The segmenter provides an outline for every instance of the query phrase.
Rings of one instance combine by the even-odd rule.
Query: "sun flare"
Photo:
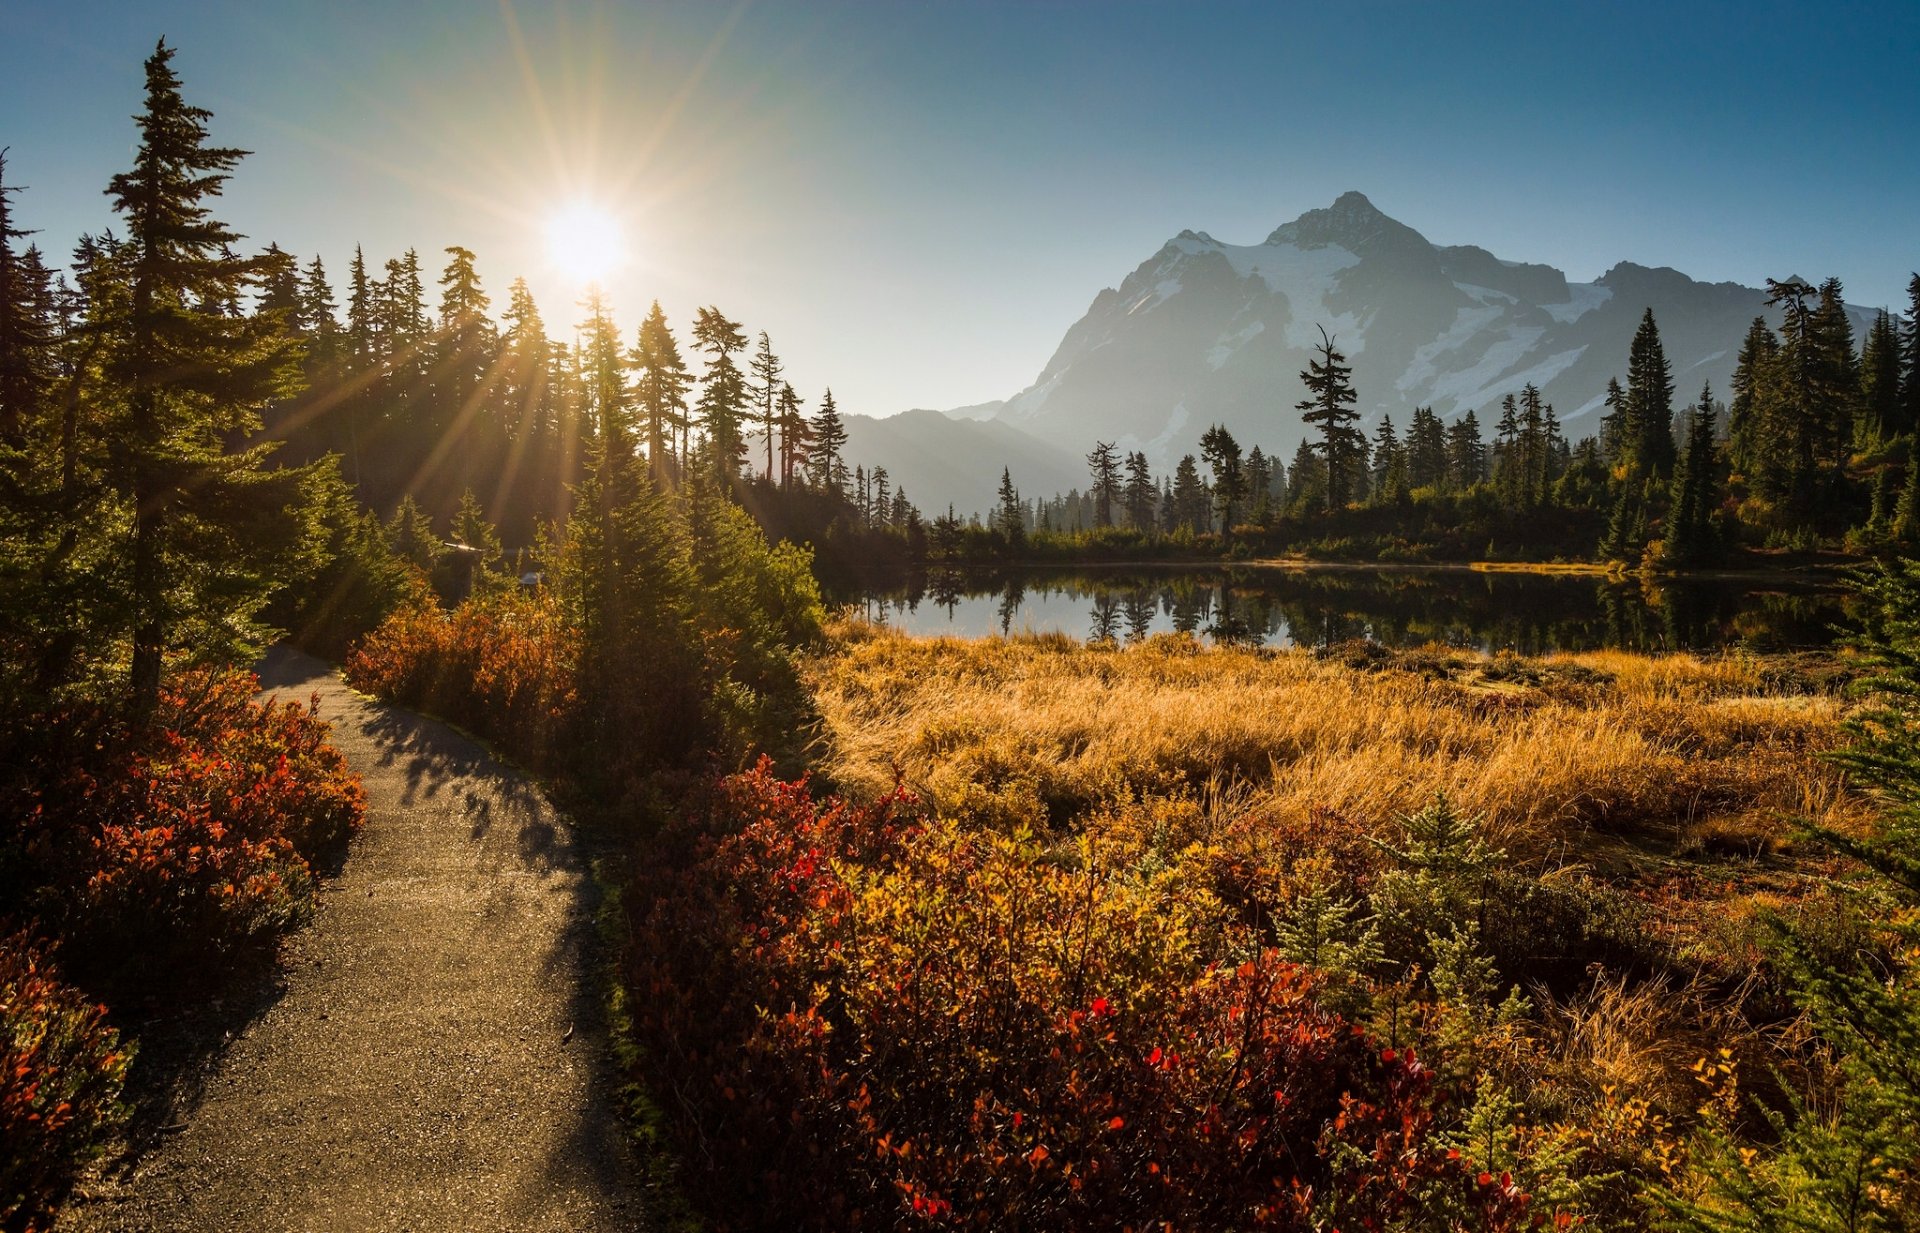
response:
[[[548,255],[554,266],[569,277],[582,283],[602,280],[622,266],[627,258],[626,240],[619,221],[603,208],[584,202],[570,205],[551,216],[545,226]]]

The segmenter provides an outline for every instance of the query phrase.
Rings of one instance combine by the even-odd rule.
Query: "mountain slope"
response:
[[[1087,484],[1082,454],[1043,441],[1003,421],[955,419],[934,410],[914,410],[881,419],[851,414],[844,418],[849,439],[844,452],[849,467],[884,465],[895,488],[904,485],[908,498],[930,518],[945,512],[950,504],[961,517],[977,512],[984,517],[992,507],[1002,469],[1007,469],[1021,492],[1028,497],[1047,496]]]
[[[1208,424],[1225,423],[1245,445],[1288,457],[1304,432],[1294,405],[1305,393],[1297,377],[1324,328],[1351,361],[1361,410],[1369,426],[1387,413],[1403,428],[1415,406],[1430,405],[1448,422],[1473,409],[1489,429],[1500,398],[1530,382],[1540,387],[1573,438],[1595,432],[1607,378],[1624,374],[1630,341],[1644,310],[1653,308],[1673,370],[1679,403],[1696,398],[1704,380],[1725,398],[1741,340],[1752,317],[1766,313],[1764,292],[1730,283],[1701,284],[1672,269],[1621,263],[1593,283],[1571,283],[1553,267],[1501,260],[1483,248],[1436,246],[1353,191],[1277,229],[1261,245],[1231,246],[1199,232],[1183,231],[1114,287],[1101,291],[1034,383],[991,414],[1078,457],[1098,438],[1145,451],[1161,467],[1193,447]],[[1855,309],[1856,337],[1863,336],[1870,317]]]

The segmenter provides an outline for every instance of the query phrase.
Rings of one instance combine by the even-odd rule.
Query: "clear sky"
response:
[[[629,230],[632,259],[607,283],[629,332],[654,297],[682,329],[701,303],[768,332],[809,403],[830,383],[845,410],[875,414],[1004,398],[1028,384],[1090,301],[1184,227],[1242,244],[1352,188],[1438,243],[1473,243],[1591,280],[1618,260],[1672,266],[1709,281],[1839,275],[1854,303],[1900,307],[1920,254],[1920,3],[1269,3],[595,3],[214,0],[208,3],[0,0],[0,126],[20,220],[54,253],[112,222],[102,188],[130,160],[143,59],[162,34],[175,45],[188,99],[214,110],[214,139],[249,148],[219,214],[257,241],[324,258],[338,281],[357,242],[376,266],[410,245],[437,271],[448,243],[474,248],[497,308],[513,275],[526,274],[554,331],[574,323],[577,290],[546,258],[543,221],[579,197],[615,210]]]

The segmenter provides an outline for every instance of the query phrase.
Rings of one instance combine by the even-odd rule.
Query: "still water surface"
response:
[[[1523,653],[1620,647],[1649,651],[1747,646],[1764,651],[1831,646],[1837,625],[1850,625],[1847,594],[1836,584],[1796,579],[1641,580],[1443,570],[1309,569],[1147,572],[1131,571],[1007,572],[992,577],[936,571],[905,589],[860,597],[851,606],[871,619],[916,634],[977,638],[1017,632],[1060,633],[1083,639],[1135,640],[1159,632],[1186,631],[1213,641],[1317,647],[1364,637],[1394,647],[1436,642],[1486,651],[1512,649]]]

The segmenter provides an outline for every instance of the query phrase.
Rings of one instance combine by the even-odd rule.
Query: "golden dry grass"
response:
[[[1327,807],[1366,827],[1390,822],[1443,791],[1515,855],[1571,855],[1595,834],[1650,833],[1770,851],[1784,841],[1790,816],[1851,829],[1866,811],[1822,753],[1839,742],[1843,703],[1832,695],[1774,686],[1752,658],[1597,652],[1526,661],[1463,659],[1455,651],[1355,668],[1302,651],[1202,648],[1188,638],[1160,637],[1132,647],[1084,646],[1066,638],[922,639],[849,623],[834,629],[834,649],[808,665],[809,682],[823,721],[823,767],[842,789],[860,795],[887,790],[898,775],[944,810],[992,822],[1064,823],[1095,805],[1124,796],[1174,796],[1233,784],[1239,806],[1296,818]]]

